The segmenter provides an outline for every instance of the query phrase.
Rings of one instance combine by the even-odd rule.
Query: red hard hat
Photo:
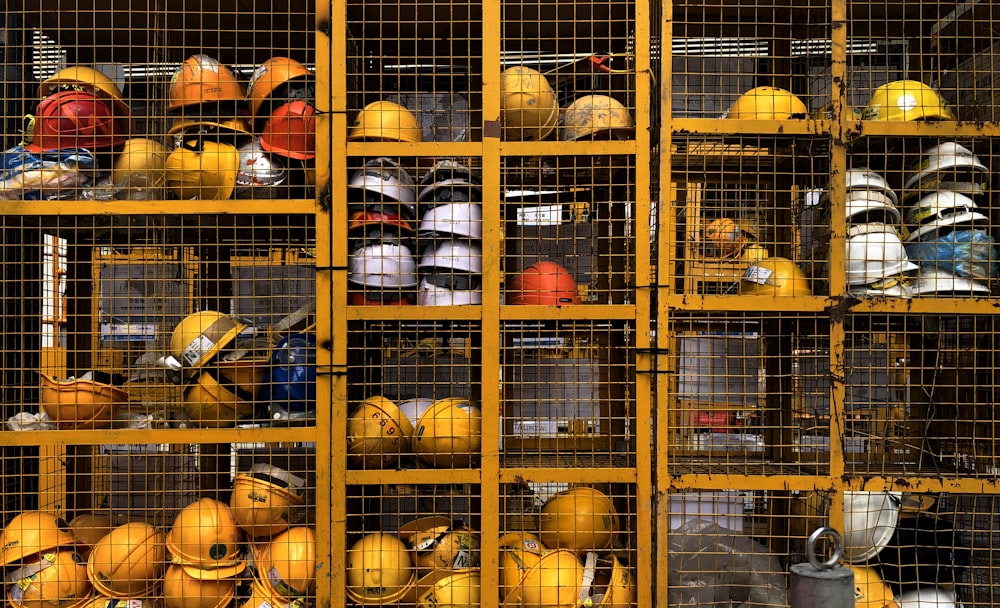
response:
[[[349,215],[348,231],[352,232],[357,229],[372,225],[388,225],[407,232],[413,232],[413,225],[397,213],[375,210],[365,209],[367,210],[357,211]]]
[[[129,135],[129,122],[127,117],[114,117],[110,100],[101,100],[89,91],[66,90],[50,95],[38,104],[32,126],[32,141],[24,146],[28,151],[37,152],[61,149],[82,148],[92,150],[112,147],[124,143]]]
[[[525,269],[510,282],[510,295],[506,303],[513,305],[554,305],[559,306],[581,304],[575,281],[571,274],[563,267],[555,262],[544,260],[535,263]]]
[[[263,127],[260,138],[261,146],[267,151],[278,155],[301,160],[311,159],[316,156],[315,147],[316,109],[309,103],[298,99],[281,105],[274,110]]]

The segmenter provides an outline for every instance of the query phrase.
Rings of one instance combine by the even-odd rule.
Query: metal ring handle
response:
[[[843,556],[843,543],[842,538],[838,532],[834,529],[829,527],[822,527],[815,530],[809,537],[807,547],[807,557],[810,564],[818,570],[828,570],[837,564]],[[829,536],[832,540],[834,544],[834,548],[833,555],[825,561],[820,561],[817,556],[816,549],[817,541],[824,536]]]

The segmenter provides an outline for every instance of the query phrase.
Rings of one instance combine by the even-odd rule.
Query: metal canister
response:
[[[813,608],[819,606],[826,608],[853,608],[855,603],[854,594],[854,575],[851,569],[838,564],[843,554],[843,542],[841,537],[833,528],[825,527],[813,531],[808,540],[807,553],[808,563],[796,564],[790,567],[789,608]],[[833,556],[822,562],[817,554],[817,542],[824,536],[829,536],[834,544]]]

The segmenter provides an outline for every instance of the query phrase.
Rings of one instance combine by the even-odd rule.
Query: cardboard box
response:
[[[602,426],[600,406],[600,373],[598,361],[589,359],[526,358],[505,366],[505,384],[503,409],[505,421],[505,435],[519,437],[553,437],[561,435],[593,435],[607,432]]]

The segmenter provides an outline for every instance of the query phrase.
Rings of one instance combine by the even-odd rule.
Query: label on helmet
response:
[[[203,334],[197,337],[190,343],[186,346],[182,353],[183,363],[189,366],[196,364],[207,353],[214,348],[216,343]]]
[[[752,265],[748,267],[743,276],[743,280],[755,283],[762,285],[766,284],[773,273],[771,269],[760,267],[756,265]]]
[[[208,553],[210,558],[214,560],[219,560],[223,558],[227,555],[228,548],[226,544],[220,543],[216,543],[211,546]]]
[[[473,566],[472,557],[469,552],[463,551],[458,551],[455,555],[452,561],[452,568],[464,568]]]
[[[896,104],[899,109],[905,112],[915,109],[919,104],[918,100],[913,95],[903,94],[897,99]]]

